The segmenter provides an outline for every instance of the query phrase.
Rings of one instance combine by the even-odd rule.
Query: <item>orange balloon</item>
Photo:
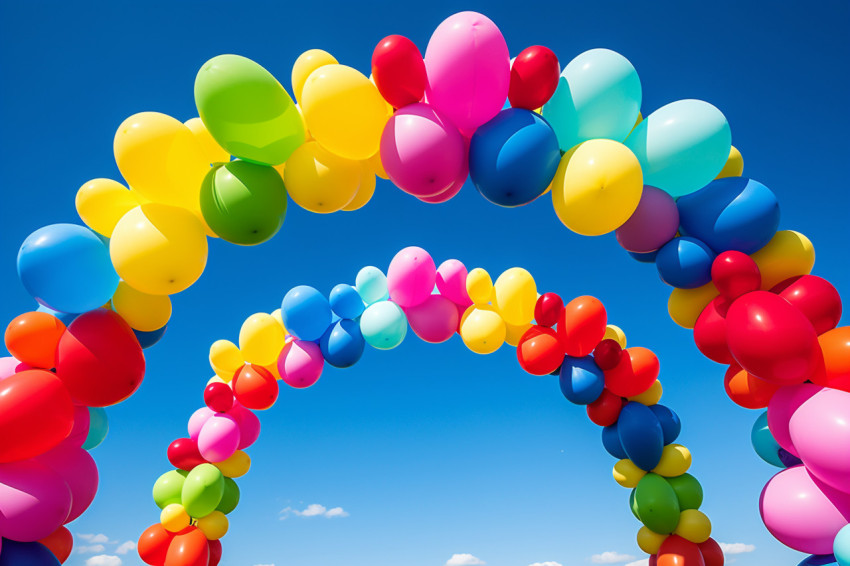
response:
[[[745,408],[752,409],[759,409],[767,407],[770,400],[775,392],[784,385],[767,381],[748,373],[735,363],[727,371],[724,378],[724,383],[727,394],[733,402]]]
[[[677,535],[670,535],[662,544],[657,555],[657,566],[706,566],[703,556],[698,545]]]
[[[159,566],[163,565],[166,559],[171,541],[175,538],[175,534],[166,530],[161,523],[156,523],[145,530],[140,537],[137,544],[137,551],[142,560],[147,564]]]
[[[656,380],[660,371],[660,364],[656,355],[649,349],[642,347],[630,347],[621,351],[619,363],[612,369],[604,371],[605,387],[616,395],[623,397],[632,397],[640,394],[647,390]]]
[[[173,539],[169,545],[165,561],[163,566],[208,566],[209,560],[209,546],[206,537],[201,530],[194,526],[190,526],[176,533]]]
[[[824,370],[816,372],[812,380],[817,384],[850,392],[850,325],[830,330],[820,335],[818,339],[823,355]]]
[[[589,355],[603,338],[605,334],[607,322],[607,314],[603,305],[597,298],[590,296],[582,296],[574,299],[565,305],[557,325],[557,332],[566,350],[567,355],[575,357],[581,357]]]
[[[65,526],[61,526],[52,533],[46,537],[38,541],[50,550],[60,563],[64,563],[71,553],[73,546],[73,536]]]
[[[723,552],[720,546],[713,538],[710,538],[702,543],[698,544],[700,550],[702,554],[706,566],[724,566],[725,560]]]
[[[50,369],[56,366],[55,354],[59,340],[67,327],[56,317],[48,313],[34,311],[21,314],[10,322],[5,333],[5,344],[10,354],[20,361],[36,368]]]

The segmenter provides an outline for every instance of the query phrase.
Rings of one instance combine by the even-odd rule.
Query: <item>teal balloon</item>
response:
[[[850,566],[850,525],[846,525],[839,531],[834,540],[833,552],[836,562],[841,566]]]
[[[707,102],[689,99],[677,101],[662,107],[651,114],[636,127],[624,142],[639,160],[643,173],[643,183],[659,188],[676,197],[691,193],[710,183],[722,169],[728,158],[731,148],[731,132],[725,116],[715,107]]]
[[[82,446],[83,449],[90,450],[96,447],[102,443],[106,436],[109,428],[107,416],[105,409],[101,407],[89,407],[89,431],[85,441]]]
[[[692,475],[685,473],[684,475],[665,479],[673,489],[676,494],[679,504],[680,511],[691,509],[699,509],[703,501],[703,490],[698,480]]]
[[[544,105],[542,113],[555,131],[561,151],[567,151],[577,144],[593,139],[601,138],[623,141],[629,135],[638,117],[642,100],[642,92],[640,80],[634,67],[624,56],[607,49],[592,49],[581,54],[571,61],[562,72],[556,91],[550,101]]]
[[[379,301],[366,308],[360,319],[361,332],[366,342],[376,349],[386,350],[394,348],[401,344],[407,334],[408,324],[405,314],[397,304],[389,301]]]
[[[161,475],[155,482],[152,492],[155,503],[160,509],[164,509],[167,505],[182,502],[182,492],[188,472],[183,470],[172,470]]]
[[[224,477],[224,489],[222,497],[216,509],[224,514],[228,514],[236,508],[240,499],[240,490],[236,482],[232,478]]]
[[[204,517],[216,509],[220,503],[224,493],[225,485],[224,477],[217,467],[209,463],[203,463],[192,469],[188,474],[182,487],[181,502],[186,511],[191,517],[198,518]]]
[[[768,426],[768,420],[767,411],[764,411],[756,420],[752,428],[751,435],[751,440],[754,450],[760,458],[769,464],[782,469],[786,467],[782,462],[779,455],[780,446],[774,438]]]
[[[640,481],[634,491],[634,506],[641,522],[649,529],[660,534],[671,534],[679,524],[680,509],[676,493],[664,477],[653,473],[648,473]]]
[[[386,275],[376,267],[368,266],[361,269],[356,276],[355,288],[363,300],[367,305],[386,300],[389,298]]]

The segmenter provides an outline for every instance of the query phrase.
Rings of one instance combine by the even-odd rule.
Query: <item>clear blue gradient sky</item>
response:
[[[0,208],[0,314],[5,321],[35,306],[16,279],[15,258],[20,242],[40,225],[79,221],[73,208],[76,189],[91,177],[119,178],[112,154],[113,131],[130,114],[154,109],[184,120],[196,116],[192,90],[196,70],[210,57],[227,52],[251,57],[273,72],[290,91],[290,66],[302,51],[319,46],[367,74],[374,45],[387,34],[407,34],[423,51],[431,32],[447,15],[467,8],[484,12],[501,27],[513,55],[533,43],[551,47],[563,64],[589,48],[609,47],[631,59],[643,82],[643,115],[677,98],[701,98],[718,106],[730,121],[734,143],[745,156],[745,173],[775,190],[782,207],[781,228],[800,230],[813,240],[817,253],[816,271],[850,297],[848,258],[850,89],[850,8],[846,2],[753,2],[603,1],[538,4],[434,1],[413,5],[393,2],[7,2],[0,3],[0,157],[3,171]],[[411,334],[401,347],[388,353],[370,350],[353,370],[328,369],[316,386],[305,391],[283,390],[277,406],[261,415],[264,433],[250,452],[254,467],[240,482],[243,496],[224,541],[224,566],[332,566],[442,566],[453,554],[470,553],[490,566],[520,566],[549,561],[576,566],[607,550],[642,558],[634,538],[639,525],[628,510],[628,492],[611,479],[612,458],[601,447],[599,429],[561,396],[555,377],[532,377],[519,370],[512,347],[483,358],[466,350],[458,337],[443,345],[426,345]],[[110,436],[93,454],[101,471],[100,492],[88,512],[71,526],[72,532],[107,535],[104,551],[75,552],[67,564],[82,566],[95,554],[115,555],[114,549],[159,519],[149,491],[158,475],[170,468],[164,453],[169,441],[184,435],[187,417],[202,404],[209,343],[220,338],[236,339],[241,321],[253,312],[274,310],[290,287],[308,283],[327,293],[336,282],[352,282],[359,267],[372,264],[385,269],[396,250],[420,244],[439,261],[453,257],[496,274],[515,265],[531,270],[542,292],[597,295],[607,305],[610,321],[625,328],[630,344],[651,347],[661,358],[665,402],[679,412],[685,425],[680,440],[694,452],[693,471],[702,482],[717,541],[755,545],[755,551],[733,556],[740,565],[795,564],[802,556],[773,541],[758,516],[758,492],[774,471],[750,449],[749,430],[758,413],[734,406],[722,389],[723,368],[699,356],[689,332],[676,326],[666,315],[667,288],[651,266],[633,262],[610,235],[592,239],[572,234],[558,222],[547,197],[514,211],[489,204],[469,185],[448,205],[424,205],[381,180],[373,202],[358,212],[319,216],[291,205],[284,227],[273,241],[252,249],[212,241],[207,271],[197,285],[174,298],[174,314],[165,340],[147,353],[148,373],[140,391],[128,401],[109,410]],[[279,517],[286,507],[302,510],[312,503],[343,508],[349,517]],[[132,552],[88,564],[141,564]]]

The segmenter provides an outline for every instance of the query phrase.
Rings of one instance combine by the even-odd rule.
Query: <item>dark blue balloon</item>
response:
[[[776,196],[765,186],[755,181],[739,177],[716,179],[699,191],[680,197],[677,202],[682,234],[696,237],[705,243],[718,254],[728,250],[735,250],[750,254],[765,246],[772,238],[779,225],[780,211]]]
[[[839,566],[833,554],[828,555],[812,555],[800,562],[798,566]]]
[[[627,252],[631,257],[639,262],[646,263],[654,263],[658,254],[658,250],[651,252],[645,253]]]
[[[324,333],[319,343],[322,354],[326,361],[335,367],[346,368],[355,364],[362,356],[365,346],[365,340],[362,335],[358,321],[343,319],[335,323]]]
[[[618,428],[618,423],[613,424],[602,428],[602,440],[603,446],[607,452],[617,459],[623,459],[628,457],[621,443]]]
[[[566,356],[560,370],[560,387],[563,394],[569,401],[575,404],[586,405],[595,401],[601,395],[604,388],[604,373],[596,364],[592,357],[588,356],[581,358]]]
[[[681,421],[677,414],[669,408],[663,405],[656,404],[648,407],[658,419],[662,429],[663,435],[663,444],[667,445],[675,441],[681,432]]]
[[[133,329],[133,331],[142,348],[146,349],[156,344],[163,336],[168,326],[166,325],[156,330],[146,332]]]
[[[365,307],[362,299],[356,289],[350,285],[346,284],[337,284],[331,291],[329,297],[329,304],[334,313],[343,319],[355,319],[363,313]]]
[[[529,203],[541,195],[554,178],[561,156],[556,134],[546,120],[536,113],[524,109],[510,108],[499,112],[494,118],[477,129],[471,140],[469,154],[470,177],[479,192],[492,203],[506,207],[515,207]]]
[[[3,538],[0,553],[0,566],[59,566],[60,562],[49,549],[39,542],[19,542]]]
[[[285,328],[292,334],[302,340],[315,341],[320,339],[332,322],[332,312],[328,299],[313,287],[303,285],[289,289],[282,302],[281,315]]]
[[[659,249],[655,261],[659,275],[664,282],[674,287],[686,289],[697,288],[711,281],[711,266],[716,254],[706,244],[695,238],[686,237],[679,237],[672,240]]]
[[[789,468],[803,463],[801,459],[782,448],[779,448],[778,453],[778,458],[786,468]]]
[[[654,412],[644,405],[637,402],[630,402],[622,408],[617,424],[621,446],[629,459],[640,468],[646,471],[650,471],[658,465],[662,455],[664,444],[664,437],[662,427]]]

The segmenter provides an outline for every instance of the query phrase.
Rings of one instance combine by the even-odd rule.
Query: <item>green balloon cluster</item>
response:
[[[631,505],[634,514],[645,526],[654,532],[662,534],[672,533],[677,527],[680,516],[680,510],[678,498],[675,491],[664,477],[653,473],[648,473],[641,479],[631,496]]]
[[[225,479],[220,470],[212,464],[204,463],[193,468],[187,475],[181,491],[181,501],[184,508],[191,517],[198,518],[205,517],[214,511],[220,505],[225,489]]]
[[[189,472],[182,470],[172,470],[161,475],[156,481],[153,488],[153,497],[156,504],[160,509],[164,509],[168,505],[176,503],[179,504],[182,500],[182,491],[186,477]]]
[[[232,478],[224,477],[224,490],[221,499],[216,508],[216,510],[225,514],[228,514],[236,508],[240,499],[240,491],[236,482]]]
[[[677,477],[667,478],[667,481],[676,494],[678,501],[680,510],[683,511],[690,509],[699,509],[703,501],[703,490],[698,480],[692,475],[686,473]]]

